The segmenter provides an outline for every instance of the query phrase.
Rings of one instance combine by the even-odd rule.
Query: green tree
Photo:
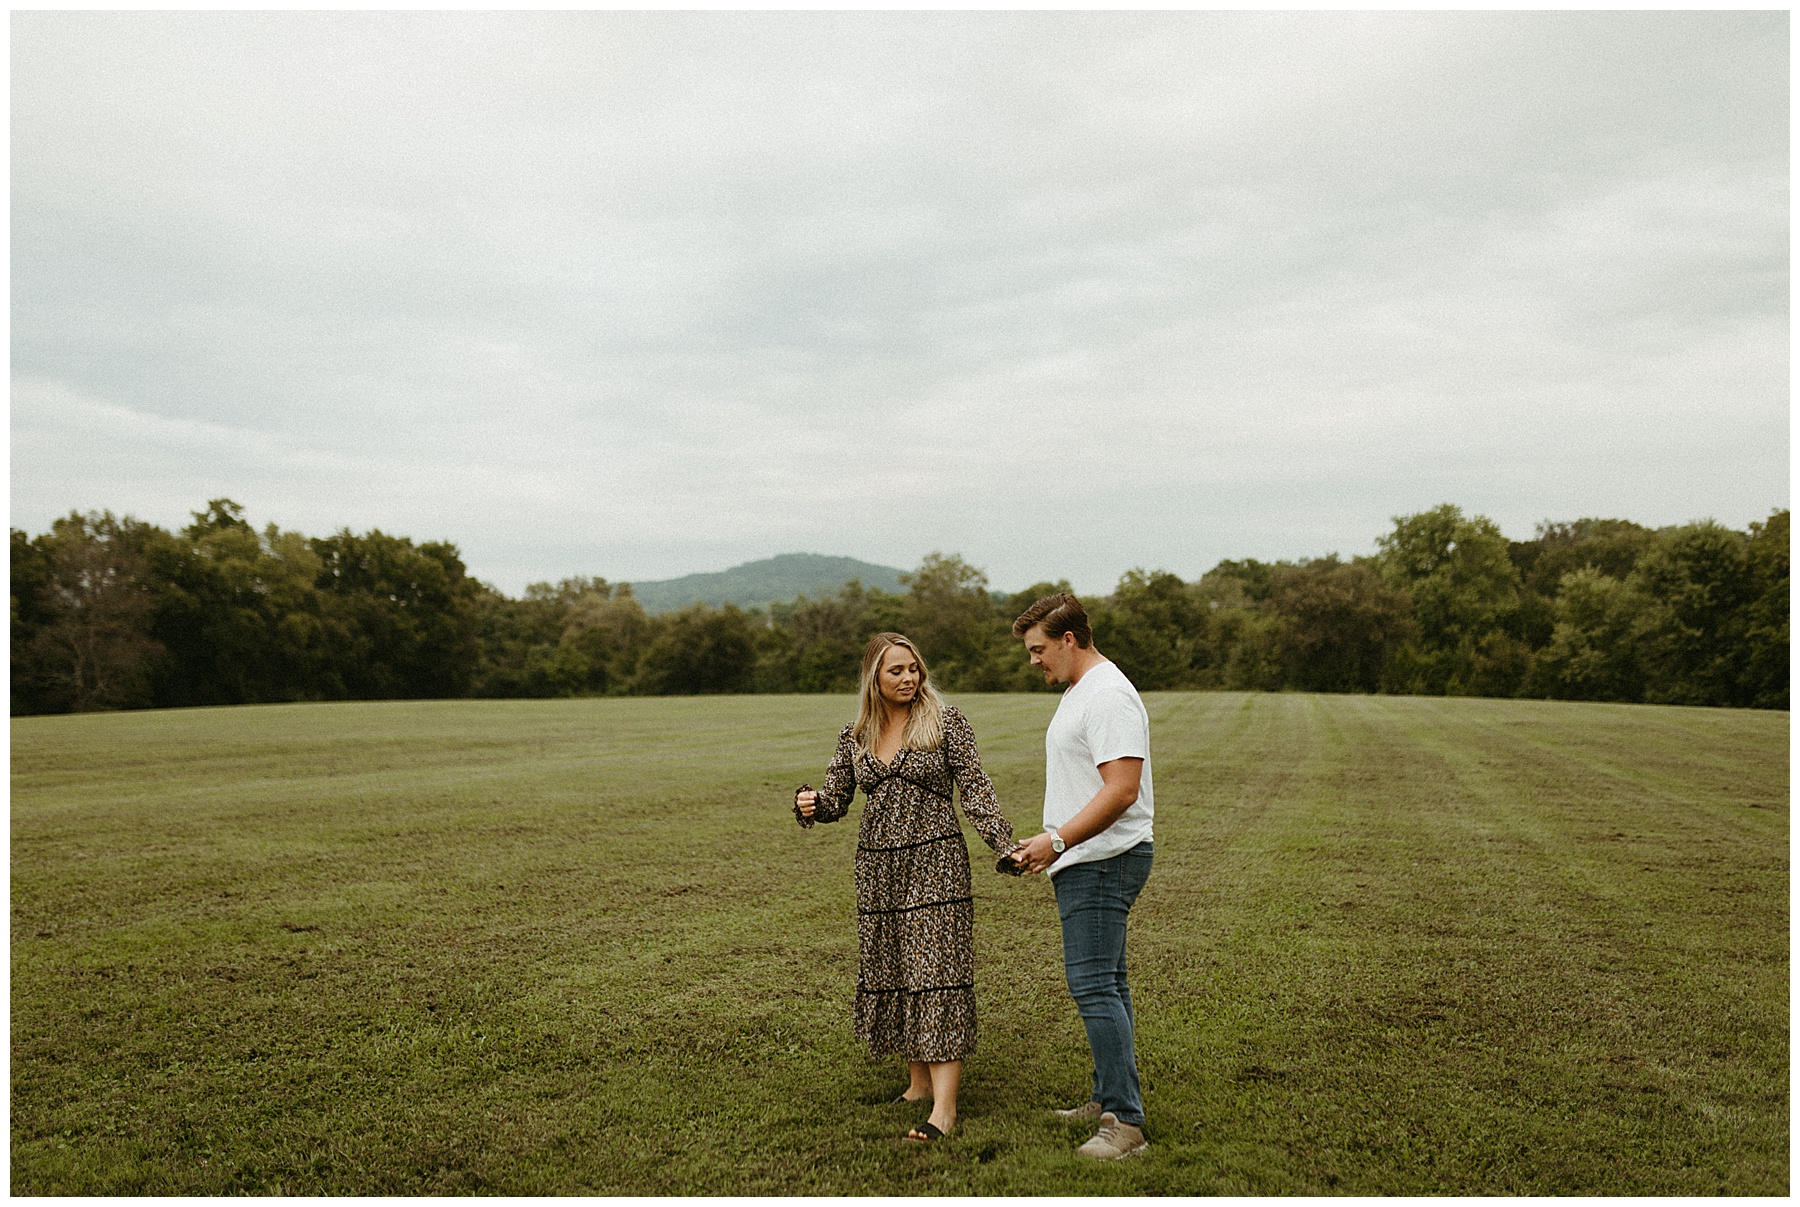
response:
[[[731,603],[718,610],[696,603],[668,618],[641,657],[634,690],[643,695],[727,694],[748,691],[753,685],[756,666],[756,644],[750,617]]]
[[[1509,545],[1493,521],[1483,516],[1464,517],[1459,508],[1446,503],[1430,511],[1396,518],[1394,531],[1378,539],[1378,565],[1389,586],[1409,593],[1418,639],[1398,650],[1391,661],[1385,686],[1390,690],[1424,694],[1514,694],[1529,671],[1529,649],[1504,629],[1518,610],[1519,578],[1510,556]]]
[[[987,690],[1014,692],[1031,691],[1062,692],[1061,684],[1053,687],[1045,682],[1041,672],[1031,667],[1022,642],[1011,635],[1011,625],[1032,603],[1049,595],[1074,592],[1067,579],[1054,581],[1040,581],[1009,597],[997,601],[993,624],[1000,635],[990,666],[991,680],[995,685]],[[1097,613],[1104,611],[1104,600],[1085,599],[1082,605],[1089,610],[1091,623],[1099,624]]]
[[[1364,562],[1343,563],[1334,556],[1277,567],[1271,578],[1268,608],[1282,623],[1274,641],[1286,685],[1306,691],[1371,692],[1378,690],[1392,652],[1415,631],[1410,616],[1410,601],[1404,591],[1387,586],[1373,568]]]
[[[1193,653],[1195,686],[1206,689],[1247,690],[1279,690],[1285,681],[1277,645],[1284,622],[1265,608],[1278,565],[1250,559],[1226,559],[1204,574],[1190,588],[1199,606],[1205,609],[1207,620]]]
[[[44,712],[53,709],[52,696],[56,694],[44,678],[33,651],[34,638],[54,619],[47,587],[53,572],[49,539],[43,536],[33,538],[28,532],[11,528],[10,591],[11,617],[11,674],[10,707],[14,715]]]
[[[805,692],[853,692],[859,687],[862,652],[872,632],[869,595],[858,580],[845,585],[837,594],[814,601],[802,595],[783,611],[781,627],[791,634],[790,677],[794,690]]]
[[[516,601],[482,584],[473,598],[472,612],[480,653],[469,691],[475,696],[541,698],[624,692],[629,686],[639,653],[646,642],[649,624],[626,583],[614,588],[603,579],[574,576],[554,583],[532,582]]]
[[[141,553],[146,525],[127,517],[121,521],[108,512],[72,514],[54,522],[51,530],[24,559],[33,597],[25,609],[15,608],[15,623],[23,611],[38,621],[22,654],[24,667],[15,666],[15,681],[23,678],[33,704],[48,711],[86,711],[140,706],[149,703],[148,679],[161,648],[149,632],[154,603],[147,566]]]
[[[1790,694],[1790,603],[1789,580],[1790,550],[1790,512],[1783,508],[1772,513],[1766,522],[1752,522],[1746,551],[1751,581],[1751,597],[1745,612],[1744,678],[1740,698],[1758,708],[1788,709]]]
[[[1272,590],[1278,564],[1261,562],[1254,559],[1233,560],[1227,559],[1221,561],[1195,584],[1196,593],[1204,600],[1226,606],[1242,607],[1258,605],[1267,599]]]
[[[374,530],[360,536],[346,529],[329,538],[313,538],[309,544],[320,560],[318,588],[327,594],[326,621],[331,634],[336,674],[348,696],[364,699],[457,697],[467,693],[479,659],[475,601],[481,587],[466,572],[455,546],[437,541],[420,544]]]
[[[1538,525],[1533,541],[1510,543],[1509,553],[1520,574],[1522,588],[1552,599],[1557,598],[1565,576],[1576,569],[1590,568],[1622,582],[1631,572],[1652,541],[1653,531],[1628,520],[1589,518],[1568,522],[1544,521]]]
[[[603,579],[593,580],[569,602],[558,642],[560,651],[578,656],[586,668],[582,690],[605,694],[621,694],[628,690],[635,674],[640,656],[649,643],[652,625],[627,583],[610,589]]]
[[[1557,604],[1562,581],[1569,572],[1588,567],[1621,582],[1630,574],[1652,538],[1651,530],[1630,521],[1589,517],[1570,522],[1541,522],[1532,541],[1509,542],[1509,555],[1520,575],[1519,607],[1506,630],[1536,651],[1550,644],[1558,617]]]
[[[1646,700],[1655,703],[1747,706],[1756,693],[1750,689],[1750,605],[1758,597],[1745,536],[1710,520],[1659,531],[1632,575],[1632,584],[1654,601],[1645,618],[1644,651],[1647,673]]]
[[[906,599],[877,589],[868,589],[853,579],[832,595],[815,600],[802,595],[790,603],[771,606],[769,627],[757,634],[758,661],[757,690],[814,692],[855,692],[860,684],[861,658],[870,636],[881,631],[903,631],[907,623]],[[937,662],[927,654],[934,676],[942,678]]]
[[[1213,662],[1208,677],[1217,688],[1236,691],[1278,691],[1287,685],[1282,659],[1283,623],[1280,618],[1258,606],[1245,607],[1221,607],[1212,614],[1211,641]]]
[[[794,674],[796,643],[793,632],[783,625],[774,621],[771,614],[771,623],[753,630],[755,663],[750,690],[757,693],[774,694],[794,692],[798,690]]]
[[[1011,676],[1005,661],[1011,639],[1009,616],[1003,622],[988,592],[986,575],[955,554],[947,556],[934,552],[926,556],[917,570],[901,577],[909,589],[905,604],[903,631],[920,646],[940,686],[954,690],[977,691],[1001,690]]]
[[[471,615],[479,651],[476,668],[471,678],[470,695],[486,698],[540,698],[561,693],[563,672],[550,669],[556,661],[545,653],[558,645],[568,606],[547,583],[529,584],[523,597],[515,600],[481,583],[471,599]]]
[[[1538,653],[1526,689],[1528,694],[1562,699],[1637,702],[1643,698],[1644,672],[1639,646],[1640,634],[1649,599],[1629,583],[1588,565],[1566,573],[1557,588],[1557,618],[1550,644]]]
[[[1205,660],[1205,637],[1209,619],[1206,604],[1179,576],[1168,572],[1133,569],[1123,574],[1112,596],[1091,612],[1095,641],[1141,691],[1198,687],[1198,669]]]
[[[162,706],[211,705],[330,698],[344,694],[333,665],[332,633],[324,618],[324,600],[317,587],[320,560],[304,537],[269,525],[260,536],[244,518],[242,507],[228,499],[213,499],[177,537],[157,530],[145,543],[145,556],[154,569],[156,604],[153,633],[170,655],[159,665],[154,687],[155,702]]]

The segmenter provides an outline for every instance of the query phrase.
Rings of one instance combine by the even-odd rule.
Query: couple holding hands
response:
[[[1131,681],[1093,646],[1088,617],[1074,596],[1064,593],[1035,601],[1013,624],[1031,662],[1051,684],[1068,684],[1046,734],[1045,832],[1016,843],[983,767],[967,718],[941,699],[915,646],[899,633],[878,633],[864,651],[858,719],[843,729],[821,787],[797,791],[794,809],[802,827],[843,819],[858,787],[865,795],[855,859],[859,952],[854,1031],[874,1056],[907,1060],[911,1080],[900,1101],[932,1100],[929,1120],[907,1131],[905,1139],[928,1143],[953,1130],[962,1059],[976,1048],[970,859],[951,800],[955,788],[977,833],[1000,855],[999,871],[1051,875],[1061,922],[1067,983],[1086,1029],[1094,1064],[1091,1100],[1056,1113],[1068,1120],[1098,1125],[1079,1153],[1102,1160],[1132,1155],[1146,1148],[1125,957],[1126,922],[1152,866],[1152,784],[1147,713]]]

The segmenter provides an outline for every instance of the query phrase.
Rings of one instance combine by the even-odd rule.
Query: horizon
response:
[[[909,566],[882,562],[853,554],[791,549],[772,554],[749,557],[718,569],[692,570],[655,579],[619,577],[580,569],[550,577],[527,577],[513,586],[493,579],[469,563],[466,550],[453,538],[390,531],[389,536],[404,537],[416,542],[439,541],[457,548],[468,576],[511,598],[521,598],[528,588],[575,578],[598,579],[613,587],[662,585],[692,578],[722,575],[751,566],[792,556],[850,560],[904,574],[913,572],[929,553],[960,557],[987,576],[987,569],[955,549],[929,550]],[[1377,555],[1376,534],[1367,541],[1367,551],[1347,554],[1341,548],[1289,557],[1265,557],[1252,552],[1226,555],[1197,570],[1185,571],[1171,564],[1153,563],[1125,567],[1111,582],[1098,589],[1063,575],[1040,575],[1015,586],[996,585],[989,574],[988,591],[994,595],[1015,595],[1030,585],[1067,579],[1076,596],[1110,597],[1122,575],[1133,570],[1171,572],[1187,582],[1196,582],[1225,561],[1253,561],[1271,564],[1307,562],[1332,557],[1347,561]],[[1735,531],[1748,531],[1751,524],[1765,522],[1770,515],[1788,508],[1785,504],[1766,509],[1761,515],[1738,522],[1714,516],[1697,516],[1667,524],[1646,524],[1630,516],[1600,516],[1546,517],[1534,522],[1532,534],[1521,538],[1501,527],[1502,535],[1515,544],[1532,541],[1542,525],[1590,520],[1624,520],[1654,530],[1713,521]],[[309,538],[330,534],[288,528],[273,520],[256,521],[246,512],[245,518],[259,534],[272,522],[283,531],[300,531]],[[172,524],[133,514],[132,518],[157,525],[173,532],[186,526],[185,522]],[[350,527],[352,531],[370,531],[379,526]],[[1472,517],[1482,514],[1462,507],[1463,514]],[[103,508],[82,508],[80,512],[101,512]],[[189,511],[188,521],[197,513]]]
[[[697,570],[657,580],[605,579],[612,586],[675,582],[682,579],[720,574],[789,556],[812,556],[830,558],[845,558],[909,574],[917,569],[917,562],[912,567],[885,565],[847,554],[834,554],[803,550],[789,550],[780,553],[754,558],[717,570]],[[1222,558],[1197,573],[1187,574],[1163,565],[1145,565],[1129,567],[1121,575],[1131,570],[1160,571],[1176,574],[1186,582],[1194,582],[1213,570],[1223,561],[1254,561],[1270,564],[1279,564],[1284,561],[1302,562],[1334,557],[1347,561],[1357,557],[1374,556],[1375,542],[1372,538],[1369,542],[1371,553],[1345,555],[1340,549],[1288,559],[1264,558],[1251,554]],[[1787,508],[1783,506],[1770,508],[1762,515],[1741,523],[1735,523],[1712,516],[1701,516],[1667,525],[1641,525],[1653,531],[1695,523],[1715,522],[1737,531],[1747,531],[1750,524],[1765,522],[1769,515]],[[989,583],[988,588],[991,594],[1012,595],[1024,590],[1026,585],[1057,581],[1061,576],[1040,576],[1019,587],[1009,589]],[[1539,521],[1538,525],[1549,523],[1569,523],[1584,520],[1623,520],[1639,524],[1629,516],[1579,516],[1566,519],[1548,519]],[[1117,579],[1104,589],[1096,591],[1071,582],[1071,587],[1076,595],[1109,596],[1116,589]],[[1521,538],[1501,530],[1509,541],[1523,543],[1535,539],[1537,528],[1534,524],[1533,536]],[[954,550],[937,550],[947,556],[962,556]],[[548,583],[556,580],[536,579],[532,583]],[[564,577],[582,577],[577,574]],[[595,575],[585,577],[606,577]]]

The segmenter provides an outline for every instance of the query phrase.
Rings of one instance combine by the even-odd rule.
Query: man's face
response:
[[[1041,624],[1028,629],[1022,639],[1031,664],[1043,672],[1046,684],[1069,683],[1078,647],[1073,633],[1064,633],[1059,639],[1053,640],[1046,636]]]

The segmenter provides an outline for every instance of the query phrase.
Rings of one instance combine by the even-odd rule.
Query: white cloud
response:
[[[1737,525],[1787,502],[1786,18],[1784,14],[65,13],[14,15],[14,524],[38,528],[66,509],[108,506],[171,524],[221,493],[290,528],[376,527],[460,543],[474,572],[508,587],[570,573],[655,578],[802,547],[908,566],[929,549],[961,550],[1004,586],[1063,575],[1092,591],[1136,563],[1195,575],[1219,558],[1367,551],[1393,515],[1451,499],[1523,536],[1537,519],[1606,513],[1661,524],[1710,513]],[[1060,543],[1040,531],[1045,499],[1068,526]]]

